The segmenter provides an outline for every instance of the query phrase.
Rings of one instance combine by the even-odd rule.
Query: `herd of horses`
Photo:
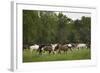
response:
[[[32,54],[33,51],[37,51],[39,53],[37,54],[42,54],[46,52],[48,52],[48,54],[52,54],[51,53],[56,54],[59,53],[57,54],[66,53],[69,51],[67,50],[73,51],[73,49],[78,49],[78,50],[82,48],[88,48],[87,44],[83,43],[77,43],[79,44],[70,43],[72,44],[68,43],[70,44],[36,44],[29,46],[29,49]]]

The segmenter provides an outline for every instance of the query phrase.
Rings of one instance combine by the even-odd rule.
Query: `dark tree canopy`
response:
[[[27,10],[23,10],[23,45],[29,44],[27,45],[34,44],[42,44],[57,43],[90,43],[91,41],[91,17],[86,17],[84,16],[80,18],[82,19],[73,20],[62,13],[60,11],[59,14],[54,13],[56,12],[48,11],[39,11]]]

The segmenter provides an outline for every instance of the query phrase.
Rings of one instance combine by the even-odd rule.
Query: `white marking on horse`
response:
[[[32,52],[34,50],[38,50],[39,46],[40,45],[35,44],[35,45],[30,46],[30,51]]]

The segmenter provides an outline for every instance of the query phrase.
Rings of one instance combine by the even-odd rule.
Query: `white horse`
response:
[[[33,50],[38,50],[39,46],[40,45],[34,44],[36,45],[32,45],[31,44],[30,49],[31,54]]]
[[[87,48],[87,45],[83,43],[79,43],[77,46],[78,49],[83,48]]]
[[[56,51],[54,51],[56,46],[58,45],[56,44],[51,44],[53,53],[56,54]]]

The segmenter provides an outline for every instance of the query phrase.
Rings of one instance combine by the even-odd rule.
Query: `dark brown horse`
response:
[[[40,53],[38,54],[42,54],[43,50],[43,48],[45,45],[44,44],[40,44],[38,50],[36,50]]]
[[[51,45],[47,45],[43,44],[41,45],[39,45],[39,49],[38,50],[39,54],[42,54],[44,52],[49,52],[49,55],[53,50]]]
[[[67,53],[68,49],[68,45],[57,44],[59,45],[56,46],[54,51],[57,51],[60,55],[62,51],[65,53]]]
[[[43,51],[46,52],[46,51],[49,52],[50,55],[53,50],[51,45],[47,45],[43,47]]]

